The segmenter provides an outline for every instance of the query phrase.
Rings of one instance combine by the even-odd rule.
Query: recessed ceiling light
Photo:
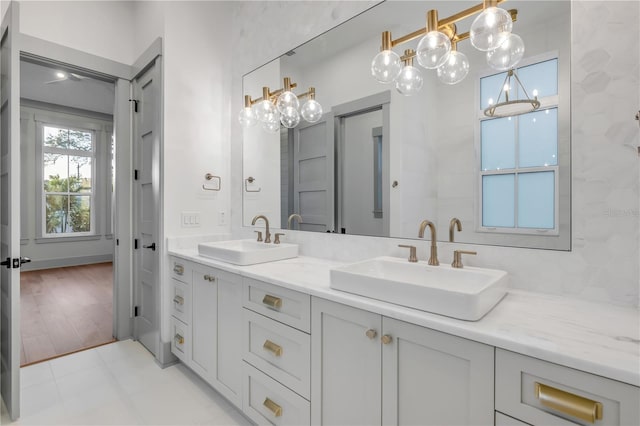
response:
[[[61,78],[65,78],[66,76],[66,74],[62,72],[57,72],[56,75],[56,77]]]

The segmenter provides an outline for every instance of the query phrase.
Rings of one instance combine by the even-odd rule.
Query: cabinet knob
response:
[[[179,295],[175,295],[173,299],[173,302],[179,305],[184,305],[184,299],[183,297]]]
[[[210,282],[214,282],[216,279],[216,277],[208,274],[204,275],[203,279]]]
[[[268,410],[272,412],[275,417],[279,417],[282,416],[282,407],[267,397],[263,403],[263,404]]]
[[[177,275],[183,275],[184,273],[184,266],[179,264],[175,264],[173,270]]]
[[[381,342],[386,345],[391,343],[393,339],[390,335],[383,335],[381,338]]]
[[[272,353],[274,356],[278,357],[282,356],[283,350],[281,346],[269,340],[266,340],[263,345],[263,348],[268,351]]]
[[[366,336],[370,339],[375,339],[377,335],[377,331],[373,329],[370,329],[365,332]]]
[[[180,345],[184,344],[184,337],[182,335],[178,334],[177,333],[174,337],[174,338],[176,345]]]
[[[264,304],[273,308],[280,309],[282,306],[282,299],[271,295],[266,294],[268,295],[265,295],[262,302]]]

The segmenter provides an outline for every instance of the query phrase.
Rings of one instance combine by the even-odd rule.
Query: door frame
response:
[[[133,328],[131,289],[132,260],[131,203],[132,168],[131,157],[131,114],[129,105],[131,80],[134,72],[132,66],[124,64],[48,41],[24,34],[20,34],[19,43],[20,57],[50,65],[57,65],[71,71],[78,70],[115,83],[114,132],[116,144],[115,197],[112,207],[114,222],[113,233],[114,237],[113,312],[113,335],[119,340],[131,337]],[[125,214],[114,214],[118,211]]]
[[[382,196],[383,211],[387,214],[383,214],[383,234],[389,237],[390,225],[390,109],[391,94],[389,90],[332,107],[335,122],[336,178],[336,203],[335,221],[337,233],[344,225],[343,211],[344,199],[344,190],[343,185],[344,181],[343,172],[345,166],[344,157],[344,146],[345,142],[344,127],[344,120],[348,117],[365,113],[376,110],[381,110],[383,115],[382,122],[383,157],[387,161],[383,162]]]

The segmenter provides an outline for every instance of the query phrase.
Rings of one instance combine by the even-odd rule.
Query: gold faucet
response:
[[[265,221],[265,228],[266,226],[265,233],[265,237],[264,242],[266,243],[270,243],[271,241],[271,235],[269,229],[269,222],[266,216],[262,215],[257,215],[253,218],[252,222],[252,226],[256,224],[257,220],[262,219]]]
[[[436,230],[435,226],[431,221],[427,220],[423,220],[420,225],[418,237],[420,238],[424,238],[424,232],[427,226],[429,226],[431,235],[430,257],[428,261],[428,265],[438,266],[439,264],[437,253],[437,249]]]
[[[293,219],[295,219],[297,220],[299,224],[304,222],[303,221],[302,218],[299,214],[293,213],[288,218],[287,225],[287,229],[291,229],[291,227]]]
[[[449,229],[449,240],[450,242],[454,242],[454,231],[455,231],[454,227],[457,227],[458,232],[462,232],[462,226],[461,222],[457,217],[456,219],[455,217],[451,219]]]

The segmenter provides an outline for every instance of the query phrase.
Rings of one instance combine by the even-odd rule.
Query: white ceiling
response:
[[[114,107],[115,93],[115,87],[113,83],[82,76],[82,80],[74,81],[69,79],[46,84],[48,82],[61,79],[55,74],[68,71],[32,63],[22,60],[20,64],[21,89],[21,98],[33,100],[112,115]]]

